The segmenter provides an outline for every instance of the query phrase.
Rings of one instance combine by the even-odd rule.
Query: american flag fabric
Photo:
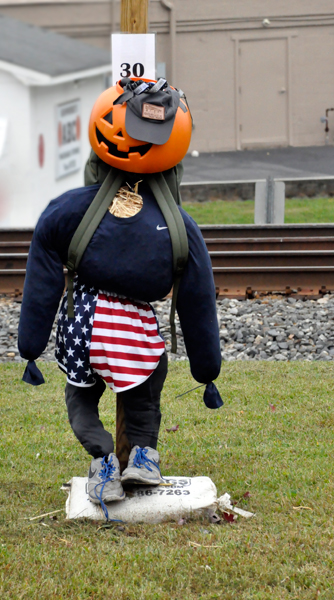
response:
[[[144,382],[156,368],[165,349],[165,343],[159,333],[157,321],[151,306],[147,303],[128,299],[119,295],[86,287],[76,278],[74,282],[74,319],[69,319],[67,313],[67,292],[65,293],[59,312],[55,354],[59,367],[66,372],[68,383],[86,388],[95,384],[94,374],[99,374],[114,392],[126,391]]]

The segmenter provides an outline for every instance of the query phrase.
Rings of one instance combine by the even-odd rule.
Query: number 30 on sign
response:
[[[118,80],[124,77],[143,77],[146,79],[155,79],[155,34],[126,34],[112,34],[112,84],[115,85]]]

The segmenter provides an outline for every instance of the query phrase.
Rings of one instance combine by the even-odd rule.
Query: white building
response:
[[[186,93],[195,123],[190,149],[202,152],[217,152],[262,147],[323,145],[327,142],[334,145],[334,77],[334,5],[332,0],[149,0],[149,32],[156,32],[156,62],[165,64],[168,81]],[[74,37],[109,50],[110,46],[110,31],[119,31],[121,0],[0,0],[0,13]],[[327,117],[328,128],[320,121],[321,117]]]
[[[90,112],[97,97],[105,89],[106,77],[111,73],[110,52],[0,15],[0,228],[11,228],[34,227],[41,212],[51,199],[70,189],[83,186],[83,169],[90,150],[87,131]]]

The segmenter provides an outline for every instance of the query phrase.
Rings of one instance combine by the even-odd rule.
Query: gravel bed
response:
[[[225,299],[217,301],[217,308],[220,327],[220,336],[222,359],[226,361],[239,360],[265,360],[269,361],[306,360],[317,360],[332,361],[334,356],[334,295],[327,295],[317,300],[302,300],[293,298],[267,297],[251,300],[235,300]],[[17,330],[21,303],[4,297],[0,301],[0,362],[22,362],[17,349]],[[171,346],[169,326],[170,299],[153,303],[161,326],[160,330],[166,341],[167,351]],[[187,360],[181,329],[177,320],[178,348],[178,355],[169,355],[170,360]],[[43,361],[54,361],[55,326],[54,326],[48,345],[41,357]]]
[[[19,316],[20,318],[21,303],[4,296],[0,298],[0,362],[21,362],[26,363],[26,361],[19,356],[17,345]],[[44,361],[55,361],[54,355],[54,351],[56,335],[56,324],[55,322],[47,347],[40,358]]]
[[[302,300],[294,298],[276,297],[265,297],[261,299],[245,300],[224,299],[217,301],[217,309],[220,328],[220,338],[222,359],[226,361],[239,360],[264,360],[268,361],[307,360],[333,360],[334,352],[334,296],[327,295],[317,300]],[[170,301],[155,303],[155,307],[161,326],[161,330],[166,340],[167,350],[170,345],[170,338],[168,325]],[[178,328],[178,356],[173,358],[186,359],[184,344],[180,328]]]

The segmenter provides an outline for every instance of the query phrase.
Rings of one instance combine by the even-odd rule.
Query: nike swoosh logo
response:
[[[93,472],[90,465],[88,477],[89,479],[93,478],[96,472],[96,470],[94,471]]]
[[[165,229],[169,228],[165,226],[160,227],[162,226],[157,225],[156,229],[159,231]]]

